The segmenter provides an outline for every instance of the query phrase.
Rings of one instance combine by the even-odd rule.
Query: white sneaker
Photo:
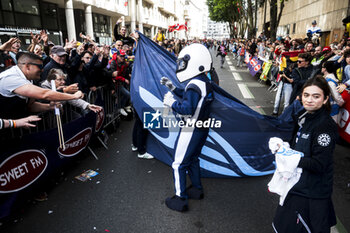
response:
[[[138,158],[147,159],[152,159],[155,157],[150,154],[146,152],[147,153],[141,154],[143,155],[139,154],[138,153]]]
[[[132,144],[131,146],[131,150],[134,152],[138,150],[138,148]]]
[[[123,109],[127,110],[125,111],[131,113],[132,111],[132,107],[131,106],[127,106]]]
[[[126,112],[122,107],[119,111],[121,115],[126,116],[128,116],[127,112]]]

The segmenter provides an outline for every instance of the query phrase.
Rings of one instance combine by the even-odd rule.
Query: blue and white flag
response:
[[[274,173],[275,168],[274,157],[268,147],[269,137],[279,137],[286,141],[290,140],[292,132],[291,117],[286,121],[259,114],[213,83],[214,99],[211,105],[210,119],[213,119],[206,142],[202,149],[200,157],[201,175],[205,177],[227,177],[260,176]],[[181,127],[175,122],[169,123],[163,113],[163,98],[168,89],[159,83],[162,76],[168,77],[176,87],[184,88],[187,83],[180,83],[176,77],[176,58],[158,45],[141,34],[136,52],[131,82],[131,98],[137,113],[150,133],[147,140],[147,151],[161,161],[169,165],[173,162],[176,144]],[[288,117],[295,107],[292,106],[284,115]],[[182,120],[169,111],[169,113],[175,119]]]

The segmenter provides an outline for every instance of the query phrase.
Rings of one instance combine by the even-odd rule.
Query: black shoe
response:
[[[186,192],[188,196],[189,200],[190,199],[200,200],[204,198],[204,194],[202,189],[199,189],[191,185],[192,186],[190,186],[186,188]]]
[[[278,116],[278,113],[272,113],[271,116]]]
[[[181,212],[184,212],[188,210],[188,203],[186,199],[175,195],[175,196],[167,198],[166,197],[165,203],[167,207],[173,210]]]

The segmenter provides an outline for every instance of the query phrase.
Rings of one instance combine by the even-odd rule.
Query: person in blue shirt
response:
[[[184,89],[176,88],[169,79],[164,77],[161,80],[161,84],[165,85],[172,91],[165,94],[163,104],[171,108],[176,113],[186,117],[187,121],[193,122],[206,121],[209,117],[209,109],[213,96],[211,85],[206,73],[210,71],[212,67],[212,58],[209,51],[204,45],[198,44],[193,44],[184,48],[180,53],[177,62],[177,68],[176,75],[180,82],[189,81]],[[187,125],[181,129],[175,149],[174,161],[172,164],[174,179],[175,195],[166,199],[165,203],[167,207],[173,210],[182,212],[188,210],[188,198],[200,200],[204,197],[200,176],[199,156],[208,134],[210,128],[199,127],[200,124],[195,124],[191,126]],[[192,185],[186,188],[186,176],[187,172],[191,181]],[[178,96],[180,100],[175,100],[173,93]]]
[[[321,29],[317,26],[317,23],[315,19],[312,23],[312,27],[308,28],[307,31],[307,35],[310,40],[311,40],[314,34],[318,34],[320,38],[322,31],[321,33]]]

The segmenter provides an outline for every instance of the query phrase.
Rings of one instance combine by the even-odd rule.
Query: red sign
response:
[[[345,102],[345,104],[340,109],[339,116],[340,114],[340,119],[338,123],[339,129],[339,135],[345,140],[350,143],[350,96],[348,92],[347,91],[343,91],[342,96]]]
[[[91,127],[90,127],[83,130],[67,141],[65,143],[65,149],[58,148],[58,153],[66,157],[71,157],[77,154],[84,149],[87,145],[91,137],[92,131]]]
[[[48,164],[46,156],[41,151],[37,150],[25,150],[12,155],[2,162],[0,166],[0,193],[9,193],[18,191],[25,188],[31,184],[41,176],[45,170]]]
[[[104,110],[103,107],[101,111],[97,113],[96,122],[95,128],[95,132],[98,132],[102,126],[104,121],[105,113],[104,114]]]

